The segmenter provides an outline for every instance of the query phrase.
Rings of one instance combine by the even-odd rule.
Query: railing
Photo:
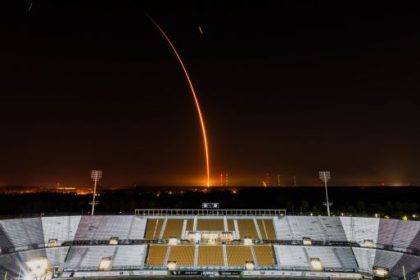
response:
[[[135,215],[138,216],[286,216],[286,209],[135,209]]]

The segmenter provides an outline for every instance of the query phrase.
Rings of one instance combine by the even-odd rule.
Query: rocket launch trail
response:
[[[183,61],[175,46],[165,32],[155,20],[147,14],[146,15],[148,18],[156,27],[160,32],[171,48],[175,55],[183,71],[189,86],[190,90],[192,94],[200,122],[203,140],[206,168],[206,186],[210,188],[210,166],[209,151],[208,142],[205,124],[204,119],[198,98],[194,87],[191,79]]]

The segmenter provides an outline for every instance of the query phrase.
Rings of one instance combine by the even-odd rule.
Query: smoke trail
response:
[[[194,87],[188,72],[180,55],[176,49],[174,45],[168,36],[165,32],[155,20],[147,14],[146,15],[148,18],[156,27],[160,32],[171,48],[179,62],[180,65],[184,73],[192,94],[196,107],[201,127],[202,134],[204,147],[206,167],[207,181],[207,187],[210,187],[210,167],[209,152],[207,135],[203,116],[198,98]]]

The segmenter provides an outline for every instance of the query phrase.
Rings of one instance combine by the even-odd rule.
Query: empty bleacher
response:
[[[332,247],[324,247],[312,246],[308,246],[303,249],[306,250],[306,251],[309,258],[318,258],[322,261],[321,262],[325,268],[340,268],[342,267],[339,260],[334,252]]]
[[[145,235],[145,239],[150,240],[160,239],[159,238],[160,233],[163,223],[164,219],[148,219],[147,222]]]
[[[240,237],[242,239],[247,238],[251,238],[255,240],[258,239],[259,239],[257,231],[253,219],[237,219]]]
[[[224,231],[224,224],[223,219],[198,219],[197,222],[197,230],[200,231]]]
[[[44,234],[44,243],[48,244],[49,240],[56,239],[59,245],[66,241],[73,241],[80,222],[81,216],[59,216],[57,217],[42,217],[42,226]]]
[[[11,277],[17,277],[21,272],[21,268],[24,266],[19,261],[17,254],[0,254],[0,272],[3,273],[8,273],[10,278]]]
[[[227,257],[228,261],[228,266],[240,267],[244,267],[246,262],[254,262],[250,246],[241,245],[237,246],[235,246],[229,245],[231,246],[226,246]]]
[[[100,262],[103,257],[113,257],[116,250],[117,250],[117,246],[75,246],[70,248],[64,267],[68,270],[98,269]]]
[[[399,220],[387,219],[381,219],[379,223],[378,236],[378,244],[385,245],[392,245],[393,239],[400,221]]]
[[[297,216],[289,216],[287,217],[283,217],[275,220],[275,226],[278,239],[285,240],[301,240],[305,237],[309,237],[313,240],[322,241],[347,241],[347,238],[339,217]]]
[[[401,249],[403,250],[411,246],[412,241],[413,241],[416,236],[420,231],[420,222],[406,221],[399,221],[398,226],[396,229],[394,236],[392,240],[392,245],[393,245],[395,249]]]
[[[274,245],[275,252],[277,259],[277,263],[280,268],[281,269],[300,268],[308,270],[310,267],[308,257],[303,246],[291,246],[287,245],[283,246],[278,245]]]
[[[171,237],[180,239],[182,234],[182,230],[184,221],[183,219],[168,219],[167,221],[163,235],[162,239],[167,239],[171,238]]]
[[[413,239],[409,247],[417,250],[420,250],[420,230],[418,233]]]
[[[356,260],[351,249],[347,247],[335,247],[313,246],[304,246],[274,245],[279,266],[284,268],[299,267],[310,269],[309,258],[319,258],[322,264],[326,269],[343,270],[354,270],[358,268]]]
[[[234,221],[233,219],[227,219],[228,229],[228,231],[233,231],[235,230]]]
[[[127,237],[129,239],[142,239],[144,238],[147,220],[146,218],[142,217],[138,217],[134,216],[131,222],[131,223]]]
[[[194,258],[195,246],[189,245],[174,245],[176,246],[171,246],[171,248],[168,261],[176,261],[177,266],[185,266],[190,267],[194,266]]]
[[[403,271],[402,267],[404,266],[404,269],[407,275],[413,274],[420,273],[420,256],[408,255],[403,255],[399,261],[394,265],[391,271],[391,273],[394,277],[396,276],[401,278],[399,279],[404,279],[403,276]],[[405,278],[408,279],[410,278]]]
[[[116,250],[112,260],[112,264],[113,268],[135,267],[139,267],[143,266],[147,249],[147,245],[122,245],[118,246]]]
[[[364,240],[371,240],[375,244],[377,243],[378,235],[379,219],[375,218],[346,217],[340,217],[341,222],[348,241],[363,244]]]
[[[54,247],[52,248],[46,248],[46,255],[48,259],[49,266],[54,267],[61,267],[64,263],[64,262],[69,250],[69,247]]]
[[[257,270],[275,266],[280,269],[291,270],[311,270],[310,258],[319,258],[327,271],[358,271],[370,274],[373,266],[389,268],[393,277],[401,279],[403,265],[407,274],[414,273],[420,270],[420,257],[407,248],[420,249],[420,222],[371,218],[347,217],[258,217],[234,216],[188,217],[184,216],[161,219],[133,216],[60,216],[24,219],[0,220],[0,275],[6,271],[12,276],[21,270],[27,270],[26,261],[38,258],[47,258],[50,267],[68,271],[97,271],[102,258],[110,256],[112,267],[115,271],[127,269],[133,271],[142,269],[146,262],[147,269],[166,270],[166,261],[176,261],[178,267],[216,267],[220,269],[228,267],[243,267],[247,261],[255,261]],[[253,239],[299,241],[304,237],[308,237],[315,241],[347,241],[356,242],[362,245],[365,239],[378,244],[379,248],[348,247],[333,246],[319,246],[315,242],[313,246],[292,245],[244,245],[236,241],[230,242],[226,245],[187,245],[183,242],[177,245],[156,244],[148,245],[135,242],[119,242],[126,245],[110,245],[106,242],[96,242],[114,237],[121,239],[140,239],[155,240],[162,236],[165,240],[171,237],[182,238],[183,230],[192,231],[196,219],[198,231],[224,231],[226,223],[228,230],[234,231],[236,224],[241,238],[249,237]],[[42,248],[51,240],[57,240],[57,247]],[[393,245],[382,249],[381,245]],[[72,244],[62,242],[77,241]],[[95,242],[76,242],[91,240]],[[16,249],[16,254],[10,251]]]
[[[147,261],[147,265],[152,266],[163,266],[164,264],[165,257],[167,253],[168,246],[164,245],[150,245],[148,249]]]
[[[145,225],[146,220],[132,216],[120,216],[68,216],[48,217],[24,219],[17,219],[0,221],[1,228],[0,233],[0,243],[12,243],[14,247],[20,247],[32,244],[36,244],[40,245],[47,244],[50,240],[55,239],[59,245],[66,241],[79,240],[107,240],[114,236],[120,239],[138,239],[143,238]]]
[[[6,233],[2,228],[2,224],[0,224],[0,248],[10,248],[14,247],[14,245],[10,238],[8,237]]]
[[[324,232],[326,239],[324,240],[333,241],[347,241],[347,239],[343,226],[339,217],[329,217],[317,216],[318,220]]]
[[[43,245],[44,243],[44,238],[42,226],[41,218],[23,218],[25,219],[20,219],[0,220],[0,225],[4,236],[1,238],[3,239],[2,243],[12,243],[13,247],[17,248],[17,249],[25,247],[32,244]]]
[[[22,251],[17,253],[17,257],[19,261],[22,265],[21,266],[22,268],[26,268],[27,267],[26,264],[27,262],[33,259],[38,259],[43,258],[44,260],[47,256],[46,251],[45,249],[35,249],[37,250],[32,250]]]
[[[255,245],[253,247],[257,261],[258,265],[261,266],[273,266],[274,264],[274,260],[273,249],[271,245]]]
[[[198,266],[209,267],[216,267],[214,266],[223,267],[224,265],[223,249],[222,246],[210,246],[203,245],[199,247]]]
[[[374,266],[375,257],[376,253],[376,249],[364,248],[363,248],[356,247],[352,248],[355,258],[357,262],[359,271],[367,273],[369,273],[372,271],[372,267]]]
[[[377,250],[376,253],[375,257],[374,266],[392,269],[401,258],[403,255],[402,253],[389,251],[381,250]]]
[[[194,221],[193,219],[187,219],[186,231],[190,231],[189,232],[193,231]]]
[[[263,240],[277,240],[274,227],[272,219],[257,219],[258,226]]]
[[[305,249],[309,258],[319,258],[325,268],[330,269],[357,269],[357,263],[352,252],[351,248],[341,247],[332,247],[310,246],[306,246]]]

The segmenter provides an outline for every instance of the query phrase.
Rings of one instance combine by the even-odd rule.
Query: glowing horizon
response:
[[[149,19],[158,29],[171,48],[175,55],[183,71],[186,78],[192,94],[200,122],[203,140],[205,157],[207,179],[206,186],[210,188],[210,165],[209,152],[207,134],[204,119],[196,92],[191,79],[182,59],[180,55],[172,42],[168,36],[165,32],[155,20],[147,14],[146,15]]]

